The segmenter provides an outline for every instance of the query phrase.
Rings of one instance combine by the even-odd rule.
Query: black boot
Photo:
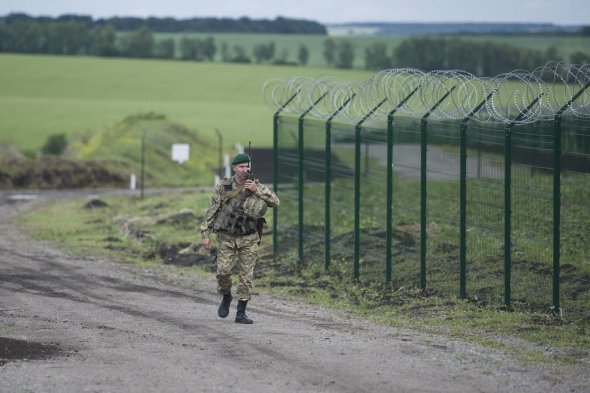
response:
[[[245,313],[246,308],[247,304],[247,301],[239,300],[238,303],[237,307],[237,311],[235,321],[236,323],[247,324],[253,324],[253,320],[249,319]]]
[[[229,294],[224,294],[220,305],[218,311],[218,316],[222,318],[228,317],[230,304],[233,298],[230,292]]]

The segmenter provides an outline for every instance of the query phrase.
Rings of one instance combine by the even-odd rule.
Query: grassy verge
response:
[[[586,322],[562,320],[545,313],[533,312],[509,312],[473,301],[466,301],[450,296],[442,296],[434,292],[424,292],[414,288],[392,287],[373,282],[361,283],[353,282],[344,262],[334,259],[331,272],[325,272],[321,259],[298,261],[295,250],[288,250],[277,256],[272,254],[270,238],[267,233],[260,254],[260,260],[257,266],[255,284],[257,290],[305,300],[313,304],[343,310],[353,315],[387,325],[441,334],[503,350],[529,362],[570,362],[583,364],[590,360],[590,339]],[[18,217],[19,224],[36,238],[51,241],[59,247],[79,255],[109,255],[120,260],[143,265],[157,266],[171,263],[188,266],[186,272],[211,274],[210,257],[195,247],[199,240],[197,227],[208,203],[209,192],[148,197],[142,200],[125,197],[116,197],[105,199],[107,206],[90,208],[81,200],[52,202]]]

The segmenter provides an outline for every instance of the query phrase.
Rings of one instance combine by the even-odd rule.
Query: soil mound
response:
[[[48,156],[30,160],[14,159],[3,159],[0,163],[0,189],[25,188],[32,188],[41,189],[99,187],[126,185],[128,180],[124,164],[102,161],[75,161],[59,157],[52,157]]]

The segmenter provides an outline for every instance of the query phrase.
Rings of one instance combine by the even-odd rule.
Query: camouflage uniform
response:
[[[254,268],[256,262],[259,242],[259,236],[256,230],[258,221],[250,218],[245,215],[242,208],[244,202],[248,196],[247,192],[233,177],[229,179],[225,178],[216,186],[211,199],[209,207],[200,228],[203,238],[208,238],[211,232],[216,232],[218,241],[217,274],[218,292],[223,295],[230,293],[232,282],[231,273],[237,258],[239,269],[239,282],[237,290],[238,300],[249,301]],[[279,198],[266,186],[257,182],[257,191],[254,196],[260,198],[271,208],[279,205]]]

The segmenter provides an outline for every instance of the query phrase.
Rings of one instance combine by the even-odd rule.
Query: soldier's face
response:
[[[232,168],[238,180],[241,181],[245,180],[247,175],[248,169],[248,163],[240,163],[242,164],[233,165]]]

